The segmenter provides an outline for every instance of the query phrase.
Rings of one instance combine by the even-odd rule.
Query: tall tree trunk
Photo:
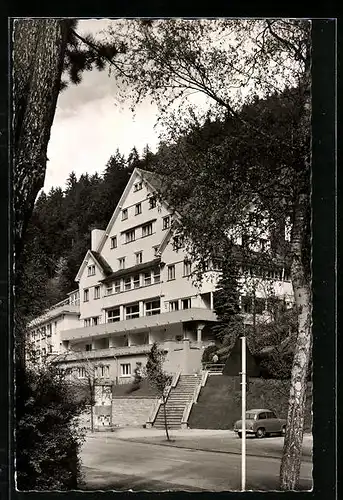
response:
[[[14,175],[13,180],[14,190],[13,194],[15,215],[14,236],[16,270],[18,265],[22,249],[25,230],[32,213],[35,200],[39,191],[43,187],[45,175],[47,158],[47,149],[59,91],[69,24],[69,20],[53,19],[23,19],[14,21],[13,30],[13,108],[14,116],[13,125],[12,146],[14,151],[13,160]],[[16,323],[16,354],[18,363],[24,365],[25,356],[24,339],[24,333],[20,325]]]
[[[284,490],[296,490],[299,482],[302,451],[305,405],[309,362],[311,354],[312,343],[311,320],[312,314],[310,281],[307,270],[304,265],[304,242],[307,223],[309,198],[307,194],[299,194],[295,208],[291,244],[292,260],[291,273],[295,302],[298,312],[298,332],[292,369],[286,432],[280,472],[280,487]]]
[[[14,21],[13,42],[14,125],[13,135],[14,163],[14,198],[15,220],[15,250],[17,262],[21,252],[23,235],[28,221],[31,215],[36,197],[44,182],[47,158],[47,149],[60,87],[61,76],[69,26],[69,21],[61,19],[23,19]]]

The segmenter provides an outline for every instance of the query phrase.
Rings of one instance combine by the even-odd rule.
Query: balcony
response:
[[[151,351],[152,344],[143,344],[139,345],[135,345],[122,347],[111,347],[103,349],[97,349],[90,351],[70,351],[60,354],[50,355],[52,362],[56,362],[60,363],[73,361],[96,360],[107,358],[118,358],[122,356],[131,355],[146,354]],[[159,343],[159,347],[166,352],[175,348],[182,349],[183,341],[168,341]],[[204,343],[194,342],[189,343],[191,348],[199,348],[202,344],[206,345],[209,343],[205,341]]]
[[[192,308],[190,309],[175,311],[149,316],[144,316],[137,318],[111,323],[105,323],[93,326],[61,331],[61,340],[74,340],[91,337],[95,338],[99,337],[103,337],[107,335],[119,335],[136,331],[142,331],[148,328],[164,327],[171,324],[195,321],[204,321],[215,322],[217,319],[215,314],[211,309],[201,308]]]
[[[54,359],[55,362],[73,361],[88,360],[92,360],[104,358],[109,358],[118,357],[130,354],[144,354],[148,353],[151,349],[151,345],[147,344],[138,345],[121,347],[111,347],[103,349],[97,349],[90,351],[70,351],[57,355]]]
[[[28,326],[33,327],[58,316],[65,314],[71,314],[78,315],[80,311],[80,308],[78,304],[70,304],[68,298],[56,304],[46,311],[40,316],[31,321]]]

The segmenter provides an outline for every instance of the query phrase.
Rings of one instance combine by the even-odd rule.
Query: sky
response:
[[[101,72],[95,70],[84,73],[82,81],[78,86],[72,85],[62,92],[59,96],[48,149],[48,159],[44,189],[45,193],[49,191],[51,187],[64,187],[70,172],[74,170],[78,178],[83,173],[102,173],[110,156],[119,148],[122,154],[127,155],[135,145],[140,153],[148,143],[151,150],[155,152],[158,141],[158,133],[154,128],[157,118],[157,107],[149,101],[144,102],[136,108],[135,117],[127,105],[120,105],[117,100],[116,81],[114,77],[109,77],[106,69]],[[81,20],[77,32],[90,32],[94,34],[107,27],[111,20]]]

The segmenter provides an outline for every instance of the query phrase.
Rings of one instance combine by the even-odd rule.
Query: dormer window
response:
[[[176,251],[177,251],[182,248],[184,243],[183,238],[182,236],[174,236],[173,243],[173,250]]]
[[[142,189],[142,182],[138,182],[134,184],[134,192],[138,191]]]
[[[152,209],[156,207],[156,199],[155,197],[151,197],[149,200],[149,209]]]
[[[122,212],[122,220],[124,220],[128,219],[128,209],[123,209]]]
[[[162,229],[165,230],[169,228],[170,226],[170,216],[167,216],[163,218],[162,223]]]
[[[92,276],[95,275],[95,265],[92,265],[88,266],[88,276]]]
[[[117,248],[117,236],[112,236],[110,239],[111,245],[111,249]]]

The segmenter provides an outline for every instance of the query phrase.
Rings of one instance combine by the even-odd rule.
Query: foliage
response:
[[[202,359],[202,363],[211,363],[213,358],[214,354],[217,354],[218,348],[218,346],[216,345],[209,345],[203,350]]]
[[[16,457],[17,487],[21,490],[68,490],[76,488],[81,477],[81,465],[78,455],[85,434],[78,424],[78,419],[84,408],[84,403],[75,397],[75,393],[66,380],[63,372],[50,363],[37,368],[27,368],[25,372],[18,369],[16,383],[17,398],[16,413]]]
[[[225,230],[241,224],[245,214],[244,208],[250,203],[257,204],[260,214],[268,217],[270,233],[283,225],[286,218],[290,216],[292,227],[290,246],[291,276],[298,317],[298,331],[293,362],[287,426],[284,451],[280,472],[280,485],[282,489],[296,489],[300,475],[303,418],[306,398],[305,387],[312,344],[311,322],[310,203],[310,169],[311,23],[306,20],[203,20],[171,19],[134,23],[132,36],[125,36],[132,42],[129,51],[132,70],[130,76],[137,102],[147,96],[154,97],[162,112],[173,104],[180,104],[180,98],[199,92],[213,103],[212,116],[224,118],[232,128],[220,147],[213,147],[201,155],[195,148],[194,155],[185,155],[185,149],[177,138],[197,128],[199,123],[199,112],[186,113],[180,105],[171,120],[171,132],[167,138],[174,147],[166,154],[170,169],[173,174],[174,191],[169,186],[165,191],[169,194],[173,191],[176,199],[190,189],[193,196],[183,199],[183,229],[194,242],[195,253],[207,259],[222,250],[220,245]],[[182,208],[181,204],[172,204],[176,208]]]
[[[217,283],[216,290],[214,294],[214,308],[218,318],[218,323],[212,329],[217,339],[223,344],[233,341],[243,332],[243,320],[240,314],[239,298],[240,294],[240,288],[238,271],[237,266],[229,253],[229,256],[225,256],[222,262],[221,269],[221,275]]]
[[[170,440],[168,430],[168,425],[166,413],[166,408],[165,408],[167,400],[165,392],[167,387],[171,384],[172,376],[163,371],[163,363],[165,359],[165,355],[163,351],[159,350],[158,346],[156,342],[154,342],[148,354],[147,361],[145,369],[150,384],[156,389],[159,396],[162,400],[163,407],[164,411],[164,421],[166,436],[168,441]]]

